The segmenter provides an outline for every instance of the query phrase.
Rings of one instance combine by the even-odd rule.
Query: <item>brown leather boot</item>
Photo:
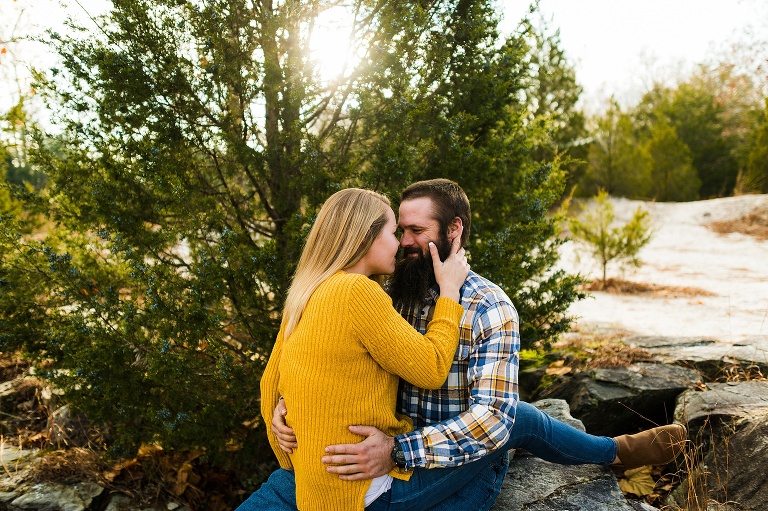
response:
[[[631,435],[622,435],[614,438],[618,444],[617,461],[613,465],[625,470],[636,468],[647,465],[664,465],[670,463],[683,451],[688,432],[682,424],[671,424],[650,429]]]

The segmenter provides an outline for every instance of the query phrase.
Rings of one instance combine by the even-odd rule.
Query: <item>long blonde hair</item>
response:
[[[295,329],[312,294],[320,284],[338,271],[353,266],[367,253],[387,222],[387,213],[390,207],[390,200],[385,196],[373,191],[356,188],[348,188],[335,193],[324,203],[309,234],[288,293],[283,311],[284,337],[287,338]]]

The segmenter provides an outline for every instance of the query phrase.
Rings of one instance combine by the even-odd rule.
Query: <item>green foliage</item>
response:
[[[675,128],[665,123],[657,123],[652,126],[647,148],[652,163],[651,172],[651,195],[660,201],[677,201],[696,200],[701,183],[693,166],[692,160],[688,146],[679,140]]]
[[[542,128],[528,125],[521,113],[527,47],[522,35],[499,41],[493,1],[360,2],[354,45],[365,57],[335,80],[322,80],[309,57],[309,30],[316,11],[292,2],[268,9],[238,0],[216,0],[203,4],[174,1],[117,0],[97,31],[73,28],[66,35],[51,33],[51,43],[65,62],[38,85],[56,111],[57,135],[38,134],[35,161],[51,181],[41,196],[29,195],[27,205],[50,220],[48,232],[34,238],[19,234],[20,223],[4,222],[1,299],[0,350],[22,349],[40,365],[40,371],[94,420],[110,424],[115,448],[129,453],[143,442],[160,442],[168,448],[201,447],[215,461],[251,466],[272,455],[260,449],[264,426],[258,424],[259,378],[278,327],[282,304],[307,228],[322,201],[339,187],[366,186],[396,196],[405,185],[420,178],[446,177],[462,184],[473,204],[470,252],[474,268],[507,290],[521,314],[523,344],[546,344],[568,328],[567,305],[583,296],[575,290],[577,278],[553,270],[559,243],[555,220],[546,214],[564,190],[565,175],[557,165],[540,164],[534,156]]]
[[[754,117],[762,100],[753,81],[745,75],[738,73],[733,65],[722,64],[710,67],[701,66],[689,78],[672,87],[655,84],[643,97],[639,104],[624,111],[612,100],[605,114],[596,118],[589,155],[589,166],[581,182],[583,194],[594,194],[599,187],[607,190],[610,194],[632,198],[677,201],[732,195],[741,167],[742,187],[750,190],[751,177],[747,170],[750,152],[757,148]]]
[[[765,101],[765,108],[761,120],[757,125],[752,135],[751,148],[747,155],[745,168],[741,182],[741,192],[749,192],[768,193],[768,98]]]
[[[641,263],[638,256],[640,249],[648,243],[652,236],[649,213],[638,206],[632,217],[625,225],[612,227],[615,220],[615,214],[607,192],[602,189],[595,198],[594,207],[590,210],[584,211],[582,217],[569,217],[568,222],[570,231],[574,239],[584,244],[599,263],[602,269],[602,281],[604,285],[607,279],[607,265],[613,261],[639,267]]]
[[[593,140],[589,147],[587,171],[581,181],[580,194],[585,195],[594,195],[602,188],[611,195],[633,198],[644,198],[651,195],[651,175],[653,162],[645,145],[636,132],[632,117],[621,110],[616,100],[611,100],[609,107],[605,114],[596,120],[596,127],[593,132]]]
[[[657,86],[646,94],[637,109],[636,117],[641,127],[650,135],[655,125],[668,125],[672,127],[677,138],[688,147],[692,164],[699,178],[700,187],[695,198],[708,198],[732,194],[738,169],[735,153],[735,139],[728,135],[729,130],[724,118],[725,106],[718,98],[718,91],[707,82],[693,77],[687,82],[683,82],[673,89]],[[679,168],[685,167],[685,155],[678,163]]]

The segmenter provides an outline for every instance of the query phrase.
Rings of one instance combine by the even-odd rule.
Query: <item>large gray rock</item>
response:
[[[713,417],[721,420],[736,419],[744,419],[753,416],[762,416],[768,413],[768,382],[762,381],[748,381],[746,382],[708,383],[705,391],[697,391],[689,390],[680,394],[677,400],[675,416],[678,421],[687,422],[692,429],[697,426],[706,422],[710,422]]]
[[[95,483],[86,481],[72,485],[52,484],[36,484],[23,494],[11,501],[7,506],[9,511],[84,511],[89,510],[94,500],[104,492],[104,488]]]
[[[684,391],[701,385],[701,375],[695,370],[668,364],[638,363],[631,366],[584,371],[564,380],[542,393],[542,397],[565,399],[569,404],[572,415],[582,421],[587,431],[593,434],[614,436],[625,433],[630,433],[659,424],[669,424],[672,420],[677,396]]]
[[[608,467],[593,465],[571,466],[558,465],[541,460],[519,450],[512,459],[500,495],[492,509],[494,511],[584,511],[632,511],[636,509],[624,497],[618,486],[615,476]],[[565,401],[549,399],[531,403],[550,415],[584,431],[584,425],[572,417]]]
[[[688,510],[704,502],[710,502],[710,508],[716,507],[734,510],[764,510],[768,508],[768,473],[765,469],[768,454],[768,382],[738,382],[734,383],[711,383],[704,392],[686,392],[681,395],[675,415],[681,420],[688,420],[691,448],[687,461],[688,477],[670,496],[670,503]]]
[[[567,510],[580,511],[586,510],[597,511],[608,511],[633,510],[620,491],[615,477],[608,468],[595,466],[562,466],[546,462],[533,457],[513,458],[501,492],[492,511],[563,511]]]
[[[623,339],[624,343],[631,347],[641,348],[654,354],[660,362],[685,365],[695,368],[703,374],[707,381],[713,381],[721,377],[724,369],[728,366],[754,367],[764,373],[768,373],[768,336],[754,336],[735,343],[722,342],[715,339],[692,337],[633,336]]]

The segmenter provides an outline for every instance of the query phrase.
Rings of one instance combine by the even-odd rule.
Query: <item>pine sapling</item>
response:
[[[605,190],[600,190],[595,198],[594,208],[588,210],[584,209],[581,217],[570,217],[568,221],[571,234],[576,241],[588,247],[591,253],[599,263],[602,269],[602,286],[606,286],[607,276],[607,267],[610,262],[614,261],[620,264],[640,267],[639,251],[650,241],[652,234],[650,214],[638,205],[631,219],[624,225],[614,226],[615,216],[613,207]]]

